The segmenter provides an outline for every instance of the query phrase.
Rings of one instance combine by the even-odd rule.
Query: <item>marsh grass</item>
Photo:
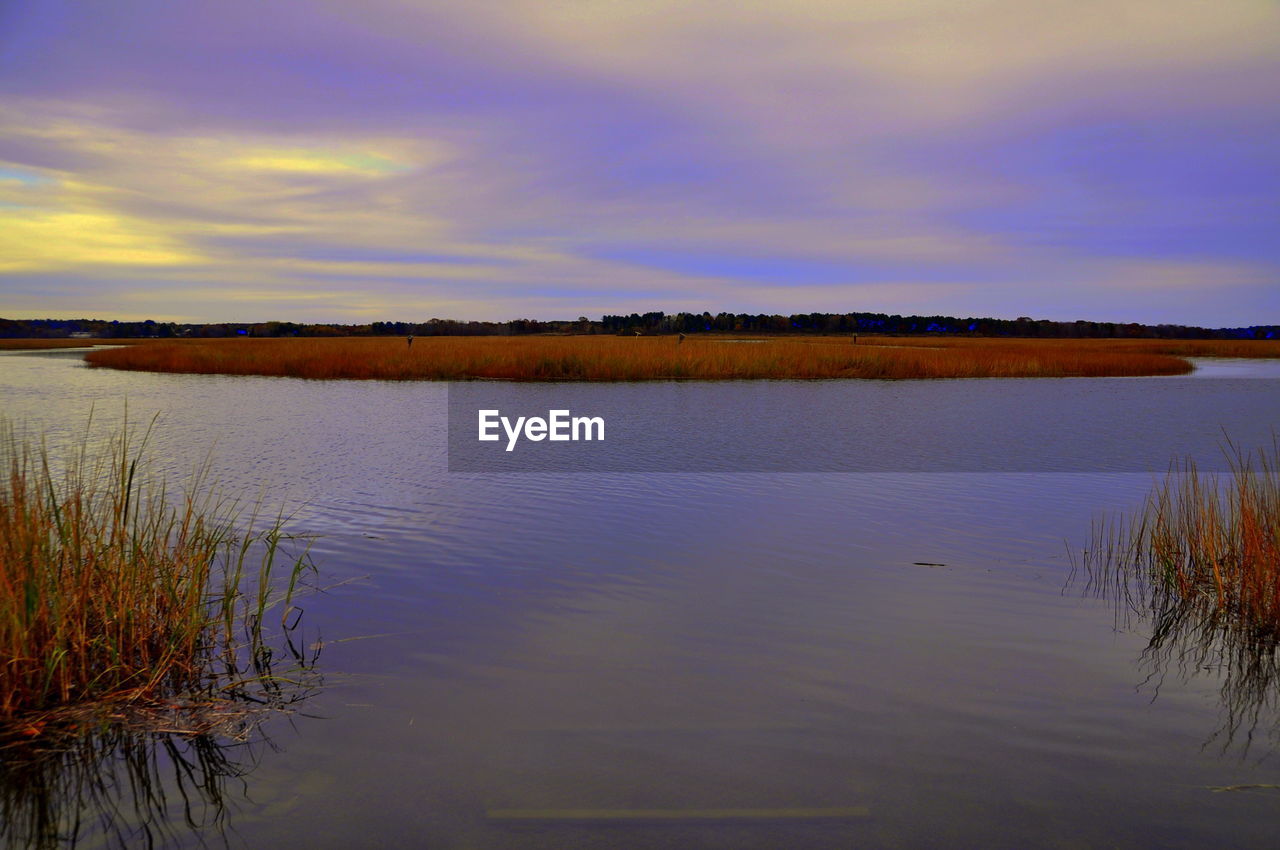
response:
[[[285,701],[298,681],[273,667],[284,652],[295,671],[310,669],[313,660],[290,639],[300,613],[293,601],[303,574],[311,568],[304,543],[297,544],[284,532],[283,517],[266,518],[220,496],[208,481],[207,464],[194,474],[187,491],[175,497],[161,480],[149,475],[144,459],[152,431],[125,424],[105,442],[96,442],[91,423],[77,449],[58,457],[43,443],[21,438],[9,423],[0,428],[0,660],[0,741],[37,737],[71,725],[92,725],[92,716],[132,720],[162,713],[166,723],[197,731],[208,715],[235,703],[257,706]]]
[[[916,347],[942,349],[1000,348],[1010,352],[1023,351],[1048,352],[1066,350],[1104,354],[1151,354],[1184,357],[1280,358],[1280,340],[1205,340],[1139,339],[995,338],[930,336],[926,337],[862,336],[859,340],[860,345],[888,347]]]
[[[869,378],[882,379],[997,377],[1079,377],[1184,374],[1193,368],[1179,357],[1143,351],[1098,351],[1079,346],[1007,346],[996,340],[990,344],[944,348],[853,344],[849,337],[774,338],[752,345],[734,345],[716,337],[689,337],[681,344],[676,337],[445,337],[416,339],[412,347],[400,338],[190,340],[144,344],[88,353],[85,360],[92,366],[167,372],[278,376],[324,379],[583,381]]]
[[[1143,659],[1152,678],[1161,681],[1168,670],[1175,669],[1186,679],[1208,672],[1220,675],[1224,722],[1217,734],[1228,746],[1242,728],[1248,730],[1248,741],[1264,719],[1275,729],[1280,715],[1280,579],[1280,444],[1249,453],[1228,442],[1229,473],[1202,474],[1190,459],[1172,468],[1136,514],[1096,521],[1090,546],[1081,556],[1089,591],[1115,602],[1118,626],[1129,627],[1135,619],[1151,629]]]
[[[1165,612],[1171,609],[1185,609],[1213,628],[1234,632],[1244,638],[1271,641],[1280,639],[1280,466],[1280,445],[1250,453],[1228,445],[1229,475],[1201,474],[1189,459],[1174,467],[1149,497],[1142,510],[1130,517],[1119,517],[1096,525],[1086,561],[1092,581],[1099,590],[1120,589],[1126,606],[1139,611]]]

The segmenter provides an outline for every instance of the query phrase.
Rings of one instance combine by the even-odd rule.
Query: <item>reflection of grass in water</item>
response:
[[[175,699],[238,700],[287,684],[272,667],[274,653],[267,639],[268,613],[278,607],[286,636],[300,612],[291,602],[300,578],[309,565],[306,553],[285,558],[289,540],[279,518],[261,528],[256,511],[245,519],[233,503],[216,496],[201,471],[179,500],[148,479],[141,464],[150,430],[139,436],[126,424],[102,449],[93,449],[89,431],[72,458],[54,458],[44,446],[20,440],[9,427],[0,439],[0,647],[0,733],[34,736],[92,704],[164,705]],[[279,562],[289,561],[283,594],[274,593]]]
[[[1225,723],[1219,734],[1228,746],[1242,728],[1250,738],[1261,723],[1280,721],[1280,657],[1280,465],[1280,442],[1251,454],[1229,444],[1230,475],[1201,475],[1190,460],[1171,470],[1135,516],[1095,524],[1092,545],[1082,556],[1091,591],[1114,599],[1120,619],[1134,615],[1151,624],[1151,636],[1143,657],[1156,679],[1173,667],[1187,678],[1209,670],[1221,676]]]
[[[188,830],[204,836],[224,834],[235,790],[244,790],[246,780],[268,742],[252,732],[270,709],[216,712],[205,708],[200,720],[221,727],[196,736],[142,731],[116,721],[75,739],[41,740],[12,745],[0,752],[0,844],[44,849],[76,845],[81,840],[118,847],[165,846],[180,843],[180,834]],[[160,717],[133,717],[141,725],[156,725]],[[170,717],[182,725],[193,718]]]

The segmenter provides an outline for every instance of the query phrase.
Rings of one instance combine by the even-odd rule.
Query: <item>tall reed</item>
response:
[[[92,427],[68,456],[56,456],[43,441],[21,438],[11,424],[0,425],[0,637],[0,729],[38,735],[45,719],[77,706],[110,703],[155,704],[174,699],[223,699],[280,688],[281,680],[270,668],[275,651],[269,643],[268,612],[279,607],[283,631],[296,617],[292,599],[303,571],[311,567],[305,550],[288,556],[282,518],[264,522],[256,510],[243,513],[235,502],[219,496],[209,482],[206,463],[183,495],[173,496],[165,484],[147,474],[144,458],[152,431],[125,424],[104,443],[96,442]]]

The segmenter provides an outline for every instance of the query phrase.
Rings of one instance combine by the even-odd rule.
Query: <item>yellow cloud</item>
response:
[[[158,233],[144,222],[101,212],[58,212],[23,209],[0,209],[0,271],[39,270],[78,265],[137,265],[141,266],[182,265],[200,262],[201,258],[187,250],[170,237]]]
[[[349,299],[358,301],[363,295],[359,291],[325,290],[300,291],[295,289],[261,289],[193,286],[187,284],[181,288],[182,299],[196,301],[206,300],[212,303],[220,301],[233,303],[242,302],[254,303],[261,302],[296,303]],[[119,293],[116,297],[126,301],[154,301],[158,295],[150,289]]]
[[[229,166],[236,168],[307,174],[343,174],[373,176],[389,174],[407,170],[405,166],[388,157],[368,152],[345,153],[283,148],[277,149],[263,148],[248,151],[226,161]]]

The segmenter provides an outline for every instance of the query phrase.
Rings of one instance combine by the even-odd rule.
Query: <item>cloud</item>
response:
[[[370,153],[341,153],[295,148],[278,149],[257,149],[238,154],[225,162],[228,167],[235,169],[288,172],[318,175],[337,175],[378,176],[406,169],[390,158]]]
[[[125,277],[173,314],[244,319],[268,309],[282,317],[446,314],[483,318],[661,309],[837,309],[1077,316],[1105,308],[1104,291],[1127,301],[1113,311],[1153,309],[1144,293],[1171,293],[1186,322],[1229,323],[1274,307],[1262,284],[1280,268],[1280,250],[1267,223],[1280,216],[1280,109],[1268,85],[1280,68],[1280,6],[1262,2],[1066,2],[901,0],[506,2],[323,2],[281,1],[263,16],[260,4],[231,0],[213,6],[122,0],[61,16],[43,3],[9,15],[0,56],[0,311],[13,311],[19,284],[46,275],[82,281],[81,301],[107,303]],[[75,290],[65,289],[46,302],[75,313]],[[1237,301],[1192,297],[1225,285]]]
[[[1114,261],[1098,261],[1083,264],[1082,275],[1087,286],[1108,292],[1134,292],[1146,294],[1179,294],[1191,292],[1209,299],[1222,297],[1222,290],[1265,288],[1271,291],[1270,304],[1280,307],[1280,295],[1274,292],[1280,279],[1275,268],[1255,264],[1206,261],[1175,261],[1132,258]]]
[[[18,209],[0,209],[0,273],[36,270],[40,271],[84,265],[161,266],[187,265],[200,262],[201,258],[168,236],[143,222],[106,213],[35,211],[19,207]]]

